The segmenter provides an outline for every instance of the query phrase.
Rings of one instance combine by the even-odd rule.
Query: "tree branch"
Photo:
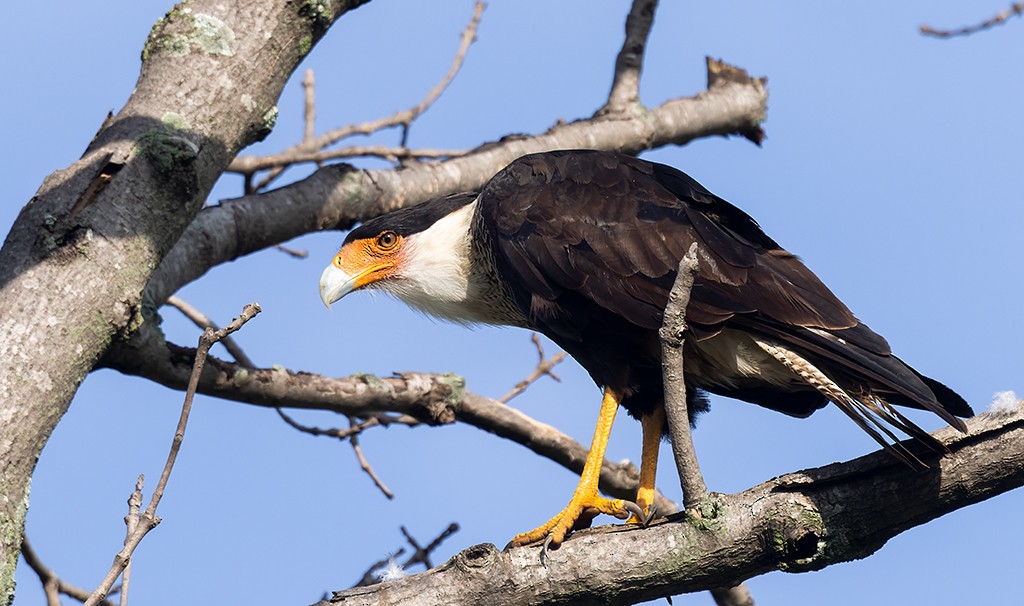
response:
[[[385,591],[389,602],[412,605],[432,603],[509,605],[526,606],[533,604],[628,604],[670,595],[735,585],[745,579],[774,570],[802,572],[865,557],[880,548],[888,539],[949,512],[1024,485],[1024,410],[1019,408],[1009,415],[986,413],[968,421],[969,434],[963,435],[948,427],[933,434],[951,449],[946,457],[922,452],[932,467],[922,471],[911,470],[881,451],[847,462],[785,475],[734,495],[713,495],[714,516],[699,520],[683,514],[649,528],[605,527],[577,532],[541,565],[536,546],[500,552],[489,543],[469,548],[434,570],[379,586],[341,591],[317,606],[377,604]]]
[[[10,602],[28,502],[28,484],[42,449],[82,381],[113,341],[126,337],[142,321],[143,293],[154,269],[192,221],[219,176],[239,150],[268,134],[276,116],[276,102],[293,69],[338,18],[365,0],[296,3],[289,0],[261,0],[258,10],[240,10],[233,4],[210,0],[191,0],[186,8],[172,10],[155,24],[143,49],[140,76],[125,106],[106,122],[79,161],[50,175],[22,210],[0,249],[0,340],[4,349],[4,364],[0,371],[0,417],[6,420],[0,447],[0,487],[0,605]]]
[[[27,538],[22,543],[21,552],[26,564],[36,573],[43,585],[48,606],[60,606],[59,594],[64,594],[77,600],[83,602],[91,595],[88,590],[71,584],[61,579],[56,572],[46,566],[31,546]],[[112,602],[104,599],[98,606],[115,606]]]
[[[535,333],[530,337],[537,350],[538,356],[538,362],[536,367],[532,373],[513,387],[514,388],[497,400],[504,404],[508,403],[510,400],[524,392],[529,386],[543,376],[549,376],[556,381],[560,381],[560,378],[551,371],[555,366],[565,359],[567,355],[566,352],[560,352],[549,358],[545,358],[544,352],[539,336]]]
[[[138,514],[143,477],[139,476],[135,491],[130,499],[130,513],[126,522],[128,526],[128,533],[124,541],[124,547],[115,557],[114,562],[105,577],[85,602],[83,606],[95,606],[105,598],[113,584],[122,573],[126,571],[134,551],[146,534],[160,523],[156,510],[162,497],[182,444],[195,393],[209,350],[214,344],[228,335],[238,330],[262,310],[256,302],[245,306],[241,314],[226,327],[215,331],[207,327],[199,339],[199,345],[195,353],[193,366],[177,426],[163,470],[145,511]]]
[[[685,314],[698,265],[696,256],[697,246],[695,241],[680,262],[676,279],[671,289],[664,314],[663,325],[659,332],[662,350],[662,362],[666,419],[677,471],[684,497],[684,507],[688,510],[696,508],[706,496],[707,490],[698,462],[692,440],[690,419],[688,411],[684,369],[684,352]]]
[[[708,59],[708,90],[694,97],[671,100],[643,115],[613,119],[592,118],[554,126],[542,135],[507,137],[480,147],[460,157],[437,163],[409,165],[400,170],[362,170],[346,165],[328,165],[303,180],[270,192],[247,196],[203,208],[199,217],[165,258],[151,280],[147,292],[151,300],[159,305],[184,285],[204,275],[212,267],[304,234],[327,229],[342,228],[402,206],[415,204],[445,194],[478,189],[499,170],[523,154],[559,149],[587,148],[635,152],[671,144],[682,145],[696,138],[719,135],[741,135],[756,141],[761,135],[760,123],[766,115],[767,92],[762,79],[751,78],[739,69]]]
[[[602,114],[622,113],[632,109],[643,109],[634,107],[639,105],[639,87],[646,42],[652,27],[658,0],[634,0],[625,23],[625,41],[616,59],[613,82],[607,103],[598,113]]]
[[[520,444],[576,473],[581,473],[589,449],[556,429],[497,401],[467,391],[460,376],[406,373],[393,377],[380,377],[363,374],[340,378],[332,378],[305,372],[294,372],[278,367],[267,369],[249,369],[210,357],[197,386],[198,393],[270,408],[287,408],[331,411],[357,418],[367,418],[388,412],[409,416],[429,425],[441,425],[460,421]],[[114,348],[104,360],[104,365],[124,373],[144,377],[174,389],[182,389],[187,381],[193,350],[165,344],[160,334],[147,324],[140,328],[130,348]],[[606,461],[602,468],[600,490],[617,498],[633,499],[640,477],[633,464]],[[658,511],[666,515],[679,510],[672,501],[659,494],[655,498]],[[333,435],[330,431],[320,430],[318,434]]]
[[[408,131],[413,121],[426,111],[448,87],[461,68],[470,46],[476,40],[476,33],[485,4],[477,1],[472,18],[462,34],[459,47],[448,71],[439,83],[432,88],[421,102],[410,108],[384,118],[332,130],[318,137],[313,137],[310,117],[312,76],[307,74],[310,82],[306,90],[306,135],[300,143],[280,153],[266,156],[241,156],[234,159],[226,170],[249,175],[257,171],[273,168],[277,169],[300,162],[318,162],[329,159],[369,155],[385,155],[378,152],[382,148],[349,148],[345,150],[323,151],[328,147],[343,139],[356,135],[368,135],[384,129],[398,126],[403,129],[399,150],[404,150],[404,157],[436,157],[438,152],[418,154],[406,148]],[[263,182],[254,189],[260,189],[269,182]],[[366,150],[377,149],[368,153],[353,150]],[[280,172],[274,172],[274,178]]]

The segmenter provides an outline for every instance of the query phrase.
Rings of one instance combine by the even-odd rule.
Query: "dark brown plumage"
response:
[[[920,375],[892,354],[886,341],[863,324],[797,257],[781,248],[749,215],[716,196],[679,170],[624,155],[589,151],[565,151],[522,157],[492,178],[481,193],[478,211],[492,250],[497,272],[534,328],[549,336],[583,365],[598,383],[624,389],[623,405],[636,417],[661,404],[660,352],[657,333],[680,259],[696,241],[699,265],[686,315],[691,340],[687,343],[687,383],[704,390],[745,400],[795,416],[806,416],[828,402],[821,392],[806,383],[765,383],[760,377],[729,374],[709,359],[708,345],[723,338],[734,341],[735,332],[771,339],[802,354],[846,391],[874,393],[887,402],[931,410],[948,422],[962,428],[958,417],[974,414],[964,400],[940,383]]]
[[[621,154],[592,151],[560,151],[521,157],[493,177],[479,193],[450,196],[376,218],[353,230],[321,279],[321,297],[328,305],[359,287],[379,287],[428,312],[451,320],[522,326],[542,332],[573,356],[605,391],[593,444],[579,485],[567,508],[545,525],[512,539],[516,545],[543,539],[558,544],[585,507],[642,521],[651,515],[658,444],[664,425],[659,328],[681,258],[696,243],[698,266],[687,311],[685,379],[691,416],[708,408],[705,391],[734,397],[794,416],[805,417],[831,401],[895,456],[914,466],[925,464],[898,440],[894,427],[941,451],[941,445],[894,408],[894,404],[930,410],[963,431],[966,425],[958,418],[973,415],[967,403],[949,388],[918,373],[892,354],[886,341],[863,324],[802,262],[765,234],[753,219],[676,169]],[[619,404],[643,422],[644,440],[637,504],[600,498],[597,482],[611,425]]]

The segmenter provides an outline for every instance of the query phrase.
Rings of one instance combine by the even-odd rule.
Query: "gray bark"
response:
[[[153,271],[195,216],[217,178],[239,150],[268,133],[276,116],[276,101],[290,72],[338,16],[361,3],[357,0],[299,4],[278,0],[222,2],[194,0],[185,11],[177,8],[156,24],[145,46],[139,81],[124,108],[107,120],[80,160],[47,178],[31,201],[22,210],[0,251],[0,354],[5,362],[0,371],[0,496],[0,604],[13,600],[13,574],[22,538],[31,475],[43,446],[68,406],[79,384],[112,342],[127,337],[141,321],[144,289]]]
[[[701,519],[680,514],[646,529],[606,526],[576,533],[541,562],[538,546],[499,551],[491,544],[472,546],[435,569],[400,580],[338,592],[315,606],[389,604],[476,604],[528,606],[532,604],[629,604],[664,596],[735,585],[744,580],[774,570],[802,572],[869,556],[893,537],[917,525],[1024,484],[1024,409],[1000,416],[988,412],[967,422],[971,432],[966,436],[948,428],[933,434],[950,448],[947,455],[921,453],[931,469],[913,471],[881,451],[851,461],[786,475],[733,495],[711,495],[701,507]]]

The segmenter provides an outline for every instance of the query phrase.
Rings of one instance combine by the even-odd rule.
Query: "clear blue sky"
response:
[[[1021,175],[1024,19],[973,37],[941,42],[918,35],[918,25],[954,26],[986,19],[1008,1],[870,3],[665,2],[659,8],[648,52],[641,97],[649,106],[704,88],[704,55],[719,57],[769,79],[768,140],[759,148],[741,139],[704,140],[646,156],[679,167],[757,218],[768,233],[803,259],[862,319],[887,338],[901,358],[961,392],[980,412],[1000,389],[1023,393],[1020,228],[1024,221]],[[227,602],[241,597],[258,604],[305,604],[356,581],[370,563],[403,546],[400,524],[425,543],[454,520],[463,527],[436,555],[436,563],[476,542],[505,543],[514,533],[538,525],[563,506],[576,482],[570,473],[518,446],[467,427],[374,430],[361,438],[366,455],[397,498],[387,502],[359,469],[348,445],[298,434],[268,410],[200,397],[160,513],[164,520],[136,552],[132,600],[147,605]],[[387,299],[355,294],[326,312],[317,295],[317,278],[343,236],[326,232],[291,243],[311,253],[305,262],[267,251],[218,269],[180,294],[223,324],[253,299],[266,310],[239,338],[256,363],[336,375],[418,370],[463,373],[473,391],[497,397],[530,372],[536,359],[527,332],[510,329],[467,329],[429,321]],[[0,23],[5,141],[1,219],[4,232],[47,174],[76,160],[107,113],[123,105],[137,77],[140,51],[151,26],[171,5],[163,2],[118,0],[104,3],[13,3]],[[412,129],[411,145],[463,149],[512,133],[538,133],[559,119],[586,117],[605,100],[629,2],[492,0],[458,81]],[[89,376],[40,459],[33,485],[27,532],[44,561],[72,583],[92,587],[101,578],[123,538],[125,503],[138,473],[146,473],[150,489],[161,471],[182,395],[108,370]],[[777,572],[748,581],[758,604],[1005,603],[1007,580],[1019,576],[1024,494],[1017,491],[906,532],[866,560],[799,576]],[[473,7],[470,0],[427,2],[377,0],[340,21],[302,66],[317,70],[320,130],[393,112],[417,103],[445,72]],[[800,421],[718,398],[695,432],[699,455],[711,490],[732,493],[784,472],[855,457],[876,448],[872,441],[831,408]],[[600,396],[583,371],[569,361],[557,369],[564,382],[542,381],[514,403],[523,411],[588,442]],[[277,131],[257,149],[268,152],[293,144],[301,134],[301,68],[281,99]],[[608,456],[614,460],[639,457],[639,425],[624,417],[615,429]],[[198,332],[168,309],[164,326],[170,340],[192,346]],[[16,605],[43,603],[38,581],[22,564]],[[305,423],[339,427],[347,421],[331,415],[299,414]],[[213,199],[239,195],[240,179],[227,176]],[[661,487],[674,497],[670,457],[664,452]],[[707,593],[677,598],[675,604],[710,604]]]

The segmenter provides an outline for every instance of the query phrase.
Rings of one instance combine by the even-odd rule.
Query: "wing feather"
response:
[[[581,339],[600,322],[624,321],[640,329],[657,330],[681,259],[694,241],[698,246],[698,266],[686,319],[697,341],[715,336],[730,324],[799,348],[835,366],[845,387],[866,385],[883,397],[893,395],[893,402],[932,409],[949,422],[957,422],[945,409],[960,414],[971,409],[954,392],[916,373],[892,355],[884,339],[859,322],[847,307],[796,257],[767,236],[750,216],[718,197],[679,170],[624,155],[601,152],[569,151],[524,156],[496,175],[482,191],[477,211],[490,237],[495,262],[522,312],[540,329]],[[858,407],[889,420],[894,419],[872,408],[873,400]],[[581,345],[572,353],[577,359],[588,354]],[[590,366],[612,365],[591,357]],[[621,325],[616,333],[635,340]]]

